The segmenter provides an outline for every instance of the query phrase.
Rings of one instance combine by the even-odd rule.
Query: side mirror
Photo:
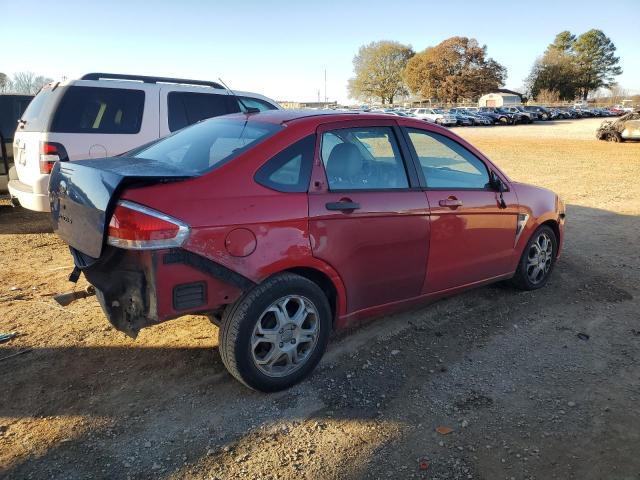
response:
[[[504,184],[498,175],[493,171],[491,171],[490,174],[490,184],[493,189],[501,193],[505,191],[506,191],[505,185]]]

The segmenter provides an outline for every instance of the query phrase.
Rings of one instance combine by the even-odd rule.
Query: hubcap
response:
[[[291,374],[305,364],[311,355],[318,340],[319,326],[317,309],[311,301],[304,297],[296,295],[290,295],[281,298],[272,303],[261,315],[254,328],[251,340],[251,351],[254,364],[264,374],[273,377],[281,377]]]
[[[534,284],[540,283],[547,275],[551,266],[553,258],[553,244],[550,237],[546,232],[542,232],[530,246],[528,253],[527,264],[526,269],[529,280]]]

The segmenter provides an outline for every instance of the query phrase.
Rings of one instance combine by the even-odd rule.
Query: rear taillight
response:
[[[40,171],[41,174],[50,174],[56,161],[67,161],[67,156],[66,151],[61,144],[53,142],[41,142],[40,147],[40,155],[39,159]]]
[[[123,200],[117,203],[108,226],[108,236],[107,243],[120,248],[144,250],[149,249],[169,248],[181,246],[189,235],[189,227],[179,220],[147,207],[128,201]]]

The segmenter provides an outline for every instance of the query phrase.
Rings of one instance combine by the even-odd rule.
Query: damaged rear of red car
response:
[[[365,317],[388,313],[469,288],[512,277],[519,288],[536,289],[546,284],[562,244],[565,207],[554,192],[512,182],[478,151],[443,128],[408,119],[393,119],[383,115],[285,112],[281,111],[220,117],[204,121],[122,156],[98,161],[57,162],[51,175],[50,200],[55,232],[69,244],[76,265],[75,278],[81,271],[92,285],[110,323],[134,338],[142,328],[188,314],[206,314],[219,325],[219,348],[223,362],[234,376],[252,388],[268,391],[289,387],[309,374],[324,354],[330,331]]]

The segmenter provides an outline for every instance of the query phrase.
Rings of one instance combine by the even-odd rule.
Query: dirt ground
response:
[[[47,216],[11,208],[5,199],[0,202],[0,332],[18,331],[20,336],[0,346],[0,478],[326,479],[341,478],[513,479],[640,479],[640,205],[640,143],[610,144],[593,138],[599,119],[505,127],[456,129],[457,133],[474,143],[516,180],[535,183],[558,191],[568,204],[565,251],[546,289],[523,293],[500,284],[471,291],[415,311],[384,318],[334,338],[322,363],[310,379],[286,392],[267,395],[248,390],[226,373],[217,350],[217,329],[204,318],[191,316],[143,331],[135,342],[109,327],[95,299],[82,300],[63,310],[52,302],[51,294],[70,289],[66,279],[73,263],[64,245],[51,233]],[[442,425],[453,429],[446,436],[435,431]]]

